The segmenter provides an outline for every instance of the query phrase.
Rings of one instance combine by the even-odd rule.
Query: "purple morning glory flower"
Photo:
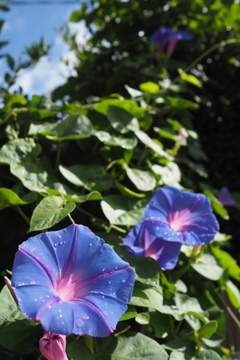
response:
[[[167,55],[171,55],[173,52],[178,41],[181,40],[191,40],[193,37],[193,35],[189,34],[186,32],[179,30],[173,30],[169,28],[165,27],[161,27],[153,33],[150,38],[150,41],[157,45],[158,51],[160,53],[162,53],[165,49],[167,47],[166,51]]]
[[[100,238],[94,234],[85,226],[73,224],[62,230],[43,233],[29,239],[21,244],[14,260],[12,282],[19,306],[24,316],[30,320],[36,319],[40,321],[45,331],[58,334],[68,335],[73,334],[103,337],[113,332],[119,319],[127,309],[127,304],[130,300],[133,288],[135,274],[132,268],[116,254],[114,250]]]
[[[231,197],[230,193],[227,187],[222,187],[219,194],[218,199],[221,204],[225,206],[232,206],[236,204],[235,200]]]
[[[158,261],[162,269],[171,269],[176,265],[182,244],[191,245],[203,245],[211,241],[219,229],[219,225],[212,211],[209,199],[203,194],[196,194],[171,187],[162,187],[157,190],[148,204],[144,213],[142,221],[136,225],[124,239],[124,243],[127,247],[129,251],[136,255],[145,257],[149,256]]]

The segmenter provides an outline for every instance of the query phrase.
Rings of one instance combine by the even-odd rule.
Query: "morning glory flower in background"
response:
[[[227,187],[222,187],[219,194],[218,199],[222,205],[227,206],[232,206],[236,204],[235,200],[231,197],[230,193]]]
[[[20,245],[15,257],[12,276],[12,283],[19,306],[24,316],[30,320],[39,320],[45,331],[57,334],[70,335],[70,334],[87,335],[99,337],[104,337],[113,332],[119,319],[127,309],[127,304],[130,300],[134,283],[135,274],[132,268],[116,254],[114,250],[85,226],[73,224],[62,230],[43,233],[29,239]]]
[[[164,52],[166,50],[167,55],[171,55],[173,52],[178,41],[181,40],[191,40],[193,37],[193,35],[189,34],[186,32],[179,30],[173,30],[169,28],[165,27],[161,27],[153,33],[149,39],[150,39],[150,41],[156,45],[160,54]]]
[[[68,360],[68,358],[66,354],[66,337],[65,335],[61,335],[48,332],[46,332],[43,337],[39,340],[39,348],[42,355],[48,360]]]
[[[138,256],[151,257],[158,261],[161,269],[171,269],[176,265],[182,244],[191,246],[207,244],[212,240],[219,229],[219,225],[216,218],[213,213],[209,199],[203,194],[196,194],[171,187],[160,187],[154,194],[147,206],[143,216],[142,221],[135,226],[124,239],[124,243],[130,252]]]

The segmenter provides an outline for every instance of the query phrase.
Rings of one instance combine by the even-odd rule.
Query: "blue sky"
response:
[[[9,44],[2,49],[2,52],[9,53],[16,61],[24,49],[31,44],[40,40],[42,35],[48,44],[51,44],[51,49],[48,57],[44,57],[36,66],[20,72],[16,86],[11,89],[13,90],[20,85],[25,93],[30,95],[35,94],[47,94],[55,87],[63,83],[65,78],[71,73],[74,73],[73,65],[76,60],[73,53],[69,51],[68,47],[62,40],[56,29],[60,28],[69,17],[72,11],[79,9],[80,5],[77,1],[75,3],[71,1],[60,4],[61,0],[52,0],[53,4],[40,4],[35,0],[28,0],[30,4],[17,4],[19,0],[15,0],[15,4],[8,3],[10,10],[9,12],[1,12],[0,17],[4,19],[5,23],[1,35],[1,40],[8,40]],[[77,37],[79,44],[84,43],[86,38],[86,30],[81,22],[76,24],[71,24],[72,31],[78,33]],[[6,62],[4,59],[0,59],[0,80],[7,69]],[[61,57],[69,60],[69,67],[59,60]]]

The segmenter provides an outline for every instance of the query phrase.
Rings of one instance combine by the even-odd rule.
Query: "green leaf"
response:
[[[177,108],[184,109],[198,109],[199,105],[198,104],[186,99],[174,97],[167,96],[166,99],[169,104],[170,105]]]
[[[173,160],[173,157],[167,153],[157,144],[144,132],[140,130],[135,132],[136,135],[141,142],[145,144],[145,146],[146,146],[152,150],[157,154],[169,160]]]
[[[132,116],[137,118],[145,113],[145,111],[143,108],[139,107],[135,101],[131,100],[110,99],[109,99],[107,99],[102,101],[96,105],[94,107],[95,110],[107,116],[109,107],[112,106],[120,108],[131,114]]]
[[[188,295],[179,293],[176,293],[175,296],[175,301],[176,305],[179,310],[179,313],[183,314],[187,314],[190,310],[191,311],[198,313],[203,313],[203,311],[197,299],[193,297],[189,297]]]
[[[199,78],[197,78],[193,75],[185,73],[180,67],[178,70],[178,74],[179,73],[181,79],[188,82],[188,83],[192,83],[191,84],[200,88],[202,87],[202,85],[198,79]]]
[[[123,259],[130,263],[131,267],[135,270],[136,274],[136,280],[137,280],[143,283],[154,286],[158,286],[159,284],[159,271],[160,271],[158,263],[153,259],[148,257],[148,258],[139,257],[131,255],[126,255]]]
[[[81,115],[72,115],[68,117],[58,124],[56,126],[54,129],[54,135],[47,135],[47,138],[54,141],[73,140],[81,139],[89,137],[94,134],[94,128],[92,124],[88,118],[84,115],[79,114]]]
[[[237,309],[239,309],[240,307],[240,292],[236,285],[231,281],[229,280],[227,280],[225,284],[227,293],[230,301],[233,306]]]
[[[147,200],[136,200],[132,198],[121,196],[123,195],[110,195],[103,198],[101,202],[101,206],[104,214],[107,218],[111,224],[122,225],[136,225],[141,219],[147,203]]]
[[[191,265],[192,268],[197,272],[206,278],[212,280],[218,280],[221,276],[224,270],[221,266],[219,266],[217,261],[215,257],[212,255],[208,253],[203,253],[200,258],[198,258],[197,262]]]
[[[208,323],[203,325],[198,331],[198,333],[201,338],[205,338],[207,339],[209,338],[216,332],[218,325],[217,321],[216,321],[212,320],[214,321],[209,321]]]
[[[159,85],[153,82],[144,82],[146,83],[141,83],[140,86],[139,86],[142,91],[148,92],[154,94],[154,93],[158,93],[160,92],[160,88]]]
[[[9,164],[11,173],[21,180],[25,187],[32,191],[41,192],[45,192],[46,187],[50,187],[50,185],[55,181],[52,168],[48,158],[44,157],[40,158],[38,157],[42,149],[40,145],[35,143],[32,139],[16,139],[9,142],[2,147],[0,151],[0,163]]]
[[[22,314],[18,308],[16,303],[13,298],[7,286],[5,285],[2,289],[0,295],[0,305],[1,303],[0,310],[0,325],[4,324],[6,322],[10,322],[23,318]]]
[[[137,193],[124,186],[116,180],[115,180],[114,184],[123,195],[125,195],[135,198],[144,198],[145,196],[145,194],[143,194]]]
[[[127,131],[132,131],[134,132],[140,129],[139,128],[138,120],[132,116],[129,112],[122,108],[115,106],[109,106],[107,113],[107,117],[109,120],[113,128],[123,134],[129,132]]]
[[[40,325],[36,326],[31,326],[29,321],[25,320],[18,320],[13,322],[8,322],[4,324],[0,328],[0,346],[12,352],[16,352],[18,354],[29,354],[35,351],[35,345],[39,340],[42,335],[42,329]]]
[[[73,211],[76,205],[72,202],[66,203],[65,199],[57,196],[48,196],[42,200],[34,210],[30,223],[30,228],[28,232],[48,229],[56,224],[66,217],[67,215]]]
[[[211,191],[206,189],[205,191],[204,189],[204,194],[210,199],[212,206],[215,212],[223,218],[223,219],[228,220],[229,218],[229,217],[228,213],[224,207],[219,201],[211,192]]]
[[[136,281],[132,296],[130,303],[130,304],[143,307],[148,307],[161,311],[162,307],[163,297],[162,293],[162,289],[160,286],[156,287],[155,287]]]
[[[23,201],[16,193],[9,189],[5,188],[0,188],[0,209],[3,209],[10,206],[15,205],[20,205],[27,204],[27,202]]]
[[[199,358],[198,356],[197,360],[222,360],[222,359],[215,351],[211,350],[205,350],[201,352],[200,351]]]
[[[145,359],[150,360],[167,360],[168,356],[163,347],[154,340],[140,333],[130,332],[123,336],[116,336],[112,335],[106,338],[100,339],[96,339],[96,352],[92,355],[84,343],[80,339],[71,342],[67,349],[68,356],[74,360],[141,360]]]
[[[164,344],[164,348],[168,350],[174,351],[178,352],[182,354],[179,360],[195,360],[195,342],[181,336],[181,338],[178,338],[168,342],[169,343]],[[175,356],[175,359],[178,360]]]
[[[124,321],[129,319],[134,318],[138,315],[137,314],[135,307],[131,305],[128,305],[128,308],[126,312],[124,313],[126,314],[123,314],[119,321]]]
[[[240,281],[240,267],[237,265],[237,261],[227,252],[223,250],[216,246],[211,245],[211,251],[219,263],[223,268],[227,270],[228,274],[235,279],[239,281]]]
[[[153,327],[155,332],[155,336],[159,338],[164,338],[170,334],[172,330],[171,327],[171,321],[170,316],[163,314],[162,314],[158,311],[150,311],[152,312],[145,313],[141,313],[136,316],[136,322],[142,325],[144,325],[151,324]]]
[[[124,167],[126,171],[127,175],[132,182],[139,191],[150,191],[154,189],[156,185],[156,180],[152,173],[148,172],[150,171],[145,171],[136,169],[132,169],[127,166],[127,164],[124,164]]]
[[[137,140],[135,137],[129,138],[124,138],[113,136],[111,136],[108,132],[102,131],[96,131],[94,134],[100,141],[107,145],[114,146],[118,146],[123,148],[124,149],[133,149],[137,144]]]
[[[14,94],[12,95],[8,95],[6,99],[4,109],[4,113],[7,114],[12,111],[15,107],[19,107],[27,104],[27,102],[26,98],[19,94]]]
[[[181,178],[181,172],[177,164],[173,162],[168,162],[165,166],[161,166],[157,164],[152,166],[152,170],[155,174],[160,175],[160,184],[163,185],[173,186],[174,187],[181,188],[180,182]]]
[[[77,186],[82,186],[90,191],[94,190],[103,191],[112,188],[112,179],[111,175],[106,172],[104,166],[94,165],[74,165],[70,167],[60,166],[59,165],[59,169],[61,173],[68,181]]]

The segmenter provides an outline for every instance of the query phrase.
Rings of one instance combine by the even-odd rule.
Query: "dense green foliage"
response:
[[[120,321],[116,333],[104,339],[69,337],[67,352],[72,360],[132,359],[165,360],[231,360],[238,349],[240,294],[238,289],[240,278],[240,269],[235,259],[240,257],[233,252],[240,247],[235,244],[239,230],[233,227],[232,219],[239,218],[238,206],[226,210],[217,198],[220,188],[224,185],[238,191],[236,166],[239,152],[239,143],[236,135],[240,93],[236,80],[239,75],[239,42],[240,14],[238,1],[208,1],[197,0],[145,1],[94,0],[71,15],[70,21],[84,21],[92,36],[86,45],[80,49],[73,36],[65,29],[64,37],[78,57],[77,76],[69,78],[64,85],[54,90],[51,97],[35,95],[31,98],[20,91],[12,95],[11,87],[20,68],[31,65],[48,50],[43,40],[28,49],[29,62],[16,65],[10,55],[6,55],[10,71],[5,77],[6,83],[1,89],[3,104],[0,110],[0,166],[1,274],[6,275],[11,268],[17,246],[26,238],[46,229],[60,229],[74,221],[87,226],[113,246],[117,253],[134,267],[137,277],[132,299],[127,312]],[[140,220],[146,205],[155,189],[162,184],[204,193],[210,198],[214,210],[221,224],[221,229],[212,243],[203,248],[183,247],[177,267],[170,271],[161,271],[157,262],[150,258],[140,258],[129,255],[122,243],[123,236]],[[43,333],[40,324],[24,319],[7,289],[3,287],[0,297],[0,354],[5,360],[38,358],[38,340]],[[149,37],[160,25],[188,31],[196,37],[190,42],[179,42],[171,58],[158,54]],[[188,138],[179,143],[179,130],[185,128]],[[229,137],[229,127],[234,137]]]

